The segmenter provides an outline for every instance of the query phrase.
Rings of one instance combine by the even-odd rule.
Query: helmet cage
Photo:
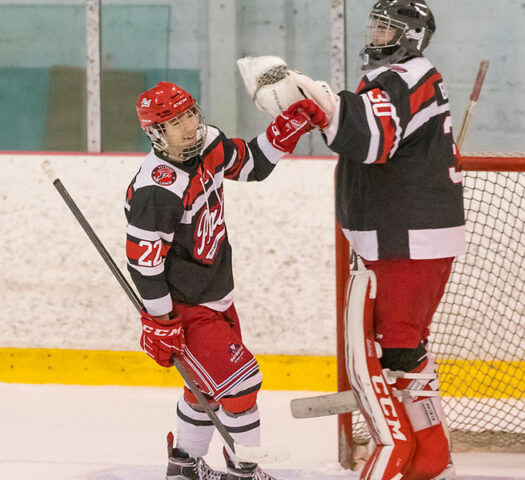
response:
[[[365,47],[360,54],[363,60],[363,71],[395,63],[411,56],[421,56],[423,51],[428,45],[435,30],[434,16],[423,0],[416,2],[405,0],[381,0],[374,7],[370,15],[366,32]]]
[[[366,30],[365,41],[365,49],[380,49],[391,48],[399,45],[403,36],[408,29],[408,24],[385,15],[379,14],[373,12],[370,16],[368,25]]]
[[[196,102],[192,107],[176,116],[162,123],[154,123],[150,126],[143,129],[151,141],[156,151],[164,158],[168,161],[178,163],[184,162],[200,154],[204,145],[207,133],[207,126],[201,109]],[[169,127],[177,129],[177,139],[170,142],[168,132]],[[195,126],[188,127],[188,122],[194,122]]]

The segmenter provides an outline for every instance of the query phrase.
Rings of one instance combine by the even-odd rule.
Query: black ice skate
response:
[[[173,447],[173,435],[170,431],[168,435],[168,464],[166,476],[166,480],[227,480],[228,476],[226,473],[213,470],[204,460],[202,457],[192,458],[185,452]]]
[[[246,463],[241,463],[239,467],[235,467],[231,461],[227,459],[228,473],[227,480],[279,480],[274,477],[262,471],[260,467],[256,464]]]

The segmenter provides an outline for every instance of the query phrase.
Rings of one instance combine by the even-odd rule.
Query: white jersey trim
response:
[[[407,85],[409,89],[413,88],[430,70],[434,68],[431,62],[426,57],[418,57],[407,61],[409,62],[398,64],[392,64],[400,68],[394,70]]]
[[[380,140],[380,133],[376,122],[376,118],[373,113],[371,103],[368,97],[364,94],[360,96],[364,102],[367,120],[371,136],[369,144],[369,148],[368,152],[367,157],[363,163],[368,164],[374,163],[377,159]]]
[[[235,149],[230,160],[226,166],[225,169],[225,171],[228,171],[234,164],[237,157],[237,152]]]
[[[466,252],[465,230],[465,226],[447,228],[408,230],[409,242],[409,258],[414,259],[426,259],[447,258],[462,255]],[[354,251],[366,260],[374,261],[379,259],[378,242],[377,231],[373,230],[369,231],[352,231],[348,229],[342,229],[345,235]]]
[[[463,255],[466,251],[465,232],[465,226],[454,227],[435,229],[408,230],[409,242],[410,258],[415,259],[429,259],[454,257],[459,255]]]
[[[257,136],[257,143],[259,147],[269,162],[275,165],[286,153],[278,149],[273,146],[270,142],[267,137],[266,132],[263,132]]]
[[[189,181],[189,174],[183,170],[179,169],[176,165],[172,164],[157,157],[152,149],[145,158],[137,176],[134,187],[137,190],[143,187],[151,186],[155,186],[169,190],[181,198],[185,191]],[[156,166],[165,165],[174,170],[176,177],[175,182],[171,185],[160,185],[154,182],[150,175]]]
[[[247,148],[247,152],[249,156],[249,157],[245,164],[242,168],[238,179],[239,181],[246,182],[248,178],[249,173],[253,170],[254,166],[254,159],[250,150],[248,149]]]
[[[389,70],[389,66],[382,66],[368,72],[365,76],[369,81],[373,81],[376,78],[381,74]]]
[[[206,139],[202,150],[200,151],[202,152],[218,137],[220,132],[217,128],[210,126],[208,126]]]
[[[353,250],[362,257],[367,260],[373,261],[378,259],[378,242],[377,231],[373,230],[369,231],[352,231],[348,229],[343,229],[343,232],[348,240]]]
[[[432,118],[436,116],[449,111],[449,106],[448,102],[440,106],[439,107],[436,101],[430,105],[413,116],[413,117],[407,125],[405,132],[404,138],[406,138],[416,131],[426,123]]]
[[[146,276],[155,276],[163,273],[164,271],[164,258],[162,261],[159,265],[153,266],[152,267],[135,265],[128,262],[128,265],[132,268],[139,272],[141,275]]]
[[[365,75],[368,81],[372,81],[386,71],[390,70],[396,73],[406,84],[409,89],[415,86],[427,72],[434,68],[431,62],[425,57],[416,57],[404,63],[391,64],[387,66],[379,67],[376,69],[372,70]]]
[[[173,308],[172,300],[170,294],[168,294],[165,296],[157,299],[149,300],[143,299],[143,303],[146,310],[150,315],[155,316],[159,316],[164,315],[171,312]]]
[[[226,311],[233,304],[234,296],[234,292],[232,289],[226,296],[221,299],[214,301],[199,304],[212,310],[222,312]]]
[[[154,241],[160,239],[164,240],[171,243],[174,237],[174,233],[167,233],[160,231],[150,231],[139,228],[128,223],[127,230],[127,234],[133,237],[143,240]]]
[[[337,96],[336,99],[334,111],[331,119],[327,128],[323,129],[323,132],[326,137],[326,142],[329,147],[332,144],[334,140],[338,130],[340,117],[340,108],[341,100],[339,96]]]

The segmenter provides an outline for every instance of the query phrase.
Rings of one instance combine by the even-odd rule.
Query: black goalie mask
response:
[[[368,70],[395,63],[412,56],[421,56],[423,51],[428,45],[435,30],[435,23],[433,15],[425,0],[380,0],[374,5],[370,14],[366,34],[365,47],[360,54],[363,62],[362,70]]]

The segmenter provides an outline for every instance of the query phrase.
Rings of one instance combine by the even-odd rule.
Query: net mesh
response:
[[[525,173],[517,171],[466,171],[464,175],[464,193],[467,222],[467,254],[456,259],[447,289],[433,321],[430,347],[439,364],[440,386],[455,451],[479,449],[484,450],[523,451],[525,447],[525,342],[525,228]],[[358,413],[353,420],[354,443],[367,443],[369,437],[362,416]],[[470,155],[479,157],[499,157],[496,153]],[[501,156],[525,159],[523,154],[507,154]]]

